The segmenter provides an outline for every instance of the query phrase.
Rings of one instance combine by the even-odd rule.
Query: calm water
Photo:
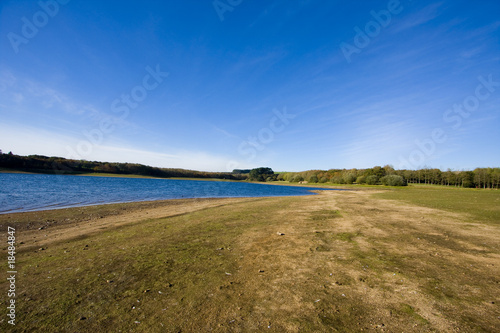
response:
[[[30,174],[20,174],[0,173],[0,213],[40,210],[109,203],[187,198],[227,197],[291,196],[313,194],[308,191],[314,188],[295,187],[233,182],[159,179],[124,178],[81,176]]]

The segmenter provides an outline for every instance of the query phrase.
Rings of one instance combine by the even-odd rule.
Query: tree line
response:
[[[433,168],[425,168],[417,170],[396,170],[391,166],[387,165],[383,167],[377,166],[367,169],[341,169],[319,170],[312,170],[300,172],[285,172],[278,175],[277,180],[295,182],[322,183],[345,184],[362,184],[375,185],[379,184],[395,186],[403,186],[409,183],[418,184],[429,184],[451,186],[467,188],[493,188],[498,189],[500,186],[500,168],[477,168],[472,171],[453,171],[449,169],[445,171]]]
[[[20,156],[11,153],[5,154],[0,154],[0,167],[10,169],[31,172],[62,174],[101,173],[149,176],[163,178],[179,177],[184,178],[209,178],[239,180],[243,180],[247,178],[247,174],[235,174],[227,172],[207,172],[174,168],[161,168],[132,163],[115,163],[80,160],[67,159],[59,157],[50,157],[39,155]]]

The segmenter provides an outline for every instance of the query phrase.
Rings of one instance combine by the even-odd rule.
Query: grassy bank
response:
[[[385,190],[378,194],[371,190],[347,191],[325,191],[319,196],[188,200],[110,205],[18,214],[0,215],[0,223],[3,235],[7,225],[15,225],[18,231],[17,276],[17,331],[64,331],[197,332],[201,331],[232,332],[265,331],[273,332],[392,331],[417,332],[462,330],[495,332],[498,322],[500,249],[498,243],[500,227],[480,212],[450,208],[446,203],[455,200],[470,201],[472,191],[442,192],[450,198],[430,208],[425,201],[418,201],[420,189],[410,187],[403,190]],[[500,194],[477,197],[486,206],[495,205]],[[4,319],[0,324],[3,331],[11,329]],[[1,279],[0,290],[7,290],[6,279]],[[6,292],[2,293],[5,306]]]
[[[399,200],[405,203],[409,203],[431,208],[443,209],[452,212],[464,214],[467,216],[469,221],[480,221],[486,223],[500,224],[500,192],[497,190],[469,189],[432,185],[409,185],[411,186],[400,188],[393,188],[377,195],[379,198]]]

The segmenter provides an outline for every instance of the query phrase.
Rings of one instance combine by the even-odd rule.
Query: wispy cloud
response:
[[[0,92],[2,92],[6,91],[11,87],[15,85],[17,80],[15,76],[9,71],[4,69],[0,73]]]
[[[411,130],[414,124],[410,121],[399,121],[387,122],[383,119],[378,119],[374,117],[353,131],[353,135],[349,139],[349,143],[341,145],[338,149],[340,158],[348,165],[355,166],[364,166],[369,167],[375,164],[388,163],[396,164],[397,160],[397,154],[409,149],[412,137],[407,134]]]
[[[26,80],[23,85],[18,87],[26,92],[25,94],[38,100],[38,103],[47,109],[52,108],[57,108],[71,114],[82,115],[84,114],[91,117],[99,116],[100,112],[93,105],[76,103],[63,93],[47,85],[31,80]]]
[[[13,106],[18,106],[24,102],[32,102],[46,109],[55,109],[74,115],[85,115],[89,117],[98,117],[101,113],[98,109],[91,104],[85,103],[79,103],[74,101],[62,92],[48,85],[29,78],[28,79],[16,77],[12,72],[5,70],[0,73],[0,95],[4,103]]]
[[[232,134],[225,130],[215,125],[212,125],[214,130],[219,133],[223,134],[226,138],[237,139],[242,139],[239,136]]]
[[[4,69],[0,74],[0,99],[2,102],[0,105],[4,112],[22,112],[33,116],[25,122],[28,122],[43,119],[49,119],[53,120],[52,125],[57,127],[57,124],[70,128],[74,130],[80,128],[89,130],[96,127],[102,119],[109,117],[113,118],[113,124],[123,129],[138,131],[146,131],[137,124],[124,118],[118,118],[111,112],[111,105],[97,106],[91,103],[82,102],[67,92],[30,78],[21,78]]]
[[[489,37],[498,30],[500,29],[500,20],[498,20],[487,25],[480,27],[477,28],[471,31],[465,33],[463,37],[467,39],[472,39]]]
[[[443,5],[443,1],[438,3],[435,3],[427,6],[419,11],[413,14],[406,16],[405,19],[394,28],[393,32],[396,33],[409,29],[419,26],[428,22],[436,18],[439,14],[438,9]]]

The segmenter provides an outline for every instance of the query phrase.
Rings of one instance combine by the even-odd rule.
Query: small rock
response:
[[[82,317],[81,316],[79,320],[86,320],[87,318],[83,316]]]
[[[150,289],[147,289],[143,291],[145,293],[150,292]]]
[[[261,273],[263,273],[265,271],[261,269],[260,268],[258,272]]]
[[[113,283],[113,280],[106,280],[107,283]]]
[[[40,250],[38,251],[42,251],[46,249],[42,247],[38,249]]]
[[[278,232],[276,233],[281,236],[286,235],[284,233]]]

